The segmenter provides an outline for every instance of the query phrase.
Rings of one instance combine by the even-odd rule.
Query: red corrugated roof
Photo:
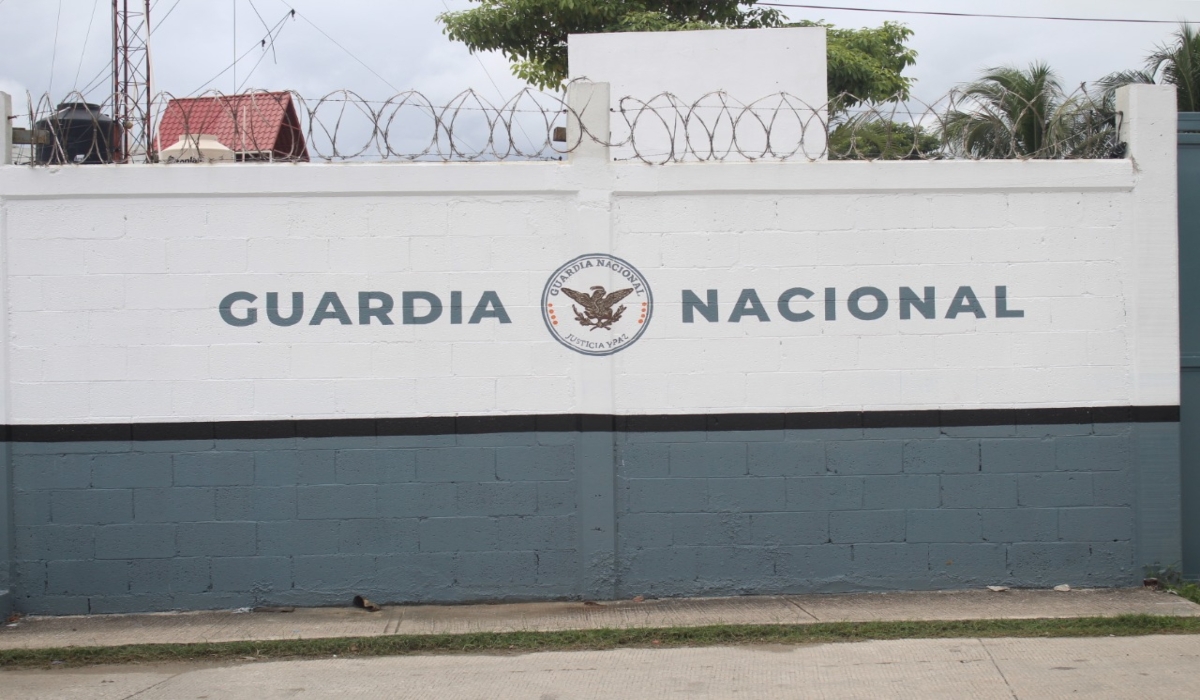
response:
[[[219,142],[239,154],[256,154],[271,153],[277,158],[308,161],[308,155],[300,124],[291,94],[287,92],[256,92],[236,95],[172,99],[168,103],[158,128],[158,143],[164,148],[174,144],[185,135],[207,134],[215,136]]]

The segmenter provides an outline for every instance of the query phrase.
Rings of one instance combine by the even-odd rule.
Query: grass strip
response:
[[[0,668],[79,667],[93,665],[180,662],[230,662],[314,658],[390,656],[417,654],[490,653],[522,653],[544,651],[602,650],[632,647],[672,647],[725,645],[837,643],[875,640],[990,637],[1089,637],[1200,633],[1200,619],[1144,615],[1129,615],[1116,617],[892,622],[842,622],[795,625],[721,625],[701,627],[646,629],[608,629],[568,631],[376,636],[370,637],[176,644],[164,644],[0,650]]]
[[[1192,582],[1185,582],[1175,585],[1169,585],[1168,588],[1184,598],[1194,603],[1200,604],[1200,584]]]

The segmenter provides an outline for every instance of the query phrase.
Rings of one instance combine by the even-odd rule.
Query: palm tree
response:
[[[1175,85],[1177,89],[1177,102],[1179,110],[1191,112],[1200,111],[1200,33],[1187,24],[1181,26],[1175,35],[1177,42],[1173,45],[1162,44],[1148,59],[1147,64],[1148,71],[1153,66],[1152,72],[1160,72],[1164,83]]]
[[[1183,112],[1200,112],[1200,32],[1185,23],[1174,33],[1174,42],[1162,43],[1147,57],[1144,69],[1117,72],[1105,77],[1097,83],[1103,88],[1106,100],[1112,100],[1117,88],[1127,84],[1159,82],[1176,86],[1178,111]]]
[[[1055,71],[1045,63],[1037,62],[1024,69],[1008,66],[986,69],[980,79],[961,87],[954,99],[958,104],[947,113],[941,125],[945,145],[953,152],[975,158],[1031,157],[1038,158],[1086,157],[1102,153],[1110,147],[1111,129],[1103,115],[1082,92],[1069,95],[1065,92]]]

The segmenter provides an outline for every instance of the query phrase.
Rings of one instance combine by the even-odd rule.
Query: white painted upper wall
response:
[[[610,84],[612,107],[626,112],[614,116],[614,138],[627,139],[630,129],[626,122],[637,122],[634,134],[643,155],[668,151],[674,131],[677,149],[684,147],[679,119],[701,120],[719,135],[728,132],[730,117],[717,97],[700,98],[721,90],[743,106],[758,102],[766,121],[773,121],[773,143],[798,143],[801,123],[824,123],[823,105],[827,102],[827,66],[825,29],[820,27],[798,28],[611,33],[569,36],[568,47],[569,77]],[[814,158],[824,158],[825,130],[819,126],[804,130],[804,153]],[[798,108],[798,119],[771,119],[773,108],[780,103],[778,93],[787,93]],[[765,146],[765,138],[744,126],[740,133],[744,152],[753,152],[756,145]],[[620,159],[632,157],[631,147],[616,148],[613,156]],[[660,118],[637,114],[643,108],[659,110]],[[670,106],[671,100],[661,94],[670,93],[679,109]],[[718,136],[716,143],[725,143],[729,139]]]
[[[603,152],[561,163],[310,165],[249,164],[40,168],[0,167],[0,234],[6,331],[8,424],[588,412],[621,414],[1140,405],[1178,404],[1177,314],[1173,167],[1174,131],[1161,126],[1171,104],[1150,86],[1138,90],[1125,118],[1134,130],[1133,161],[862,162],[693,164],[658,167],[613,161]],[[642,338],[612,357],[583,356],[556,341],[545,319],[542,292],[562,264],[588,253],[611,253],[639,269],[653,291],[653,310]],[[403,324],[405,291],[432,292],[446,308],[434,324]],[[385,292],[394,299],[393,325],[359,324],[359,292]],[[875,287],[889,298],[889,311],[873,321],[853,317],[846,299],[853,290]],[[220,301],[235,291],[251,292],[257,324],[236,328],[221,319]],[[900,316],[900,288],[935,289],[936,318]],[[268,321],[266,293],[278,292],[286,316],[293,292],[303,292],[306,311],[298,324],[283,327]],[[314,308],[325,292],[337,292],[349,319],[311,324]],[[486,291],[501,299],[511,323],[469,317]],[[714,323],[695,310],[685,323],[684,292],[718,297]],[[976,293],[980,311],[947,316],[954,296],[966,285]],[[763,310],[730,320],[745,289],[754,289]],[[565,300],[554,318],[586,338],[606,335],[577,326]],[[998,318],[997,286],[1024,316]],[[794,295],[782,312],[779,296],[798,286],[814,292],[811,302]],[[836,320],[825,319],[824,289],[836,288]],[[463,322],[452,323],[454,291],[462,292]],[[636,294],[620,328],[635,328]],[[601,280],[610,293],[623,285],[616,273]]]

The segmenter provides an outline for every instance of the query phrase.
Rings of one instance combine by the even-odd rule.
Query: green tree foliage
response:
[[[828,142],[828,156],[830,160],[929,160],[938,158],[942,143],[937,134],[920,126],[880,119],[851,119],[839,125],[830,132]]]
[[[785,25],[778,10],[756,7],[754,0],[472,0],[479,5],[466,11],[444,13],[439,17],[449,38],[465,43],[471,51],[500,51],[513,63],[513,74],[542,89],[557,89],[568,76],[567,40],[568,34],[637,31],[669,31],[722,28],[752,28],[790,26],[821,26],[827,29],[828,87],[830,98],[845,93],[852,96],[838,100],[834,112],[861,101],[877,102],[907,97],[913,81],[901,74],[905,68],[914,64],[917,54],[905,44],[913,32],[904,25],[888,22],[876,28],[842,29],[820,22],[801,22]],[[747,100],[762,96],[742,96]]]
[[[1177,91],[1177,105],[1180,112],[1200,112],[1200,32],[1186,24],[1180,26],[1173,35],[1173,40],[1158,46],[1147,58],[1143,69],[1123,71],[1109,75],[1099,81],[1099,85],[1105,92],[1106,101],[1111,102],[1116,88],[1133,83],[1160,83],[1174,85]]]
[[[908,99],[913,80],[902,75],[905,68],[915,64],[917,53],[906,45],[913,31],[903,24],[887,22],[878,27],[857,29],[837,28],[827,23],[806,21],[785,25],[802,27],[813,26],[825,27],[827,32],[828,90],[830,99],[843,94],[843,107],[862,102],[880,102]]]
[[[739,0],[472,0],[479,6],[464,11],[443,13],[439,18],[448,37],[467,45],[471,51],[499,51],[512,62],[514,74],[541,89],[557,89],[567,77],[567,39],[569,34],[635,31],[665,31],[720,28],[750,28],[779,26],[781,19],[777,10],[752,7],[756,2]]]
[[[1195,112],[1200,110],[1200,33],[1189,25],[1181,25],[1175,35],[1175,43],[1161,45],[1147,60],[1147,71],[1160,74],[1162,82],[1177,86],[1177,102],[1179,111]]]
[[[947,114],[942,125],[943,137],[951,149],[964,155],[983,158],[1028,157],[1040,158],[1089,157],[1111,147],[1112,133],[1110,120],[1085,94],[1067,95],[1055,71],[1046,64],[1037,62],[1024,69],[1009,66],[987,69],[979,80],[963,86],[960,91],[972,109],[956,109]]]

